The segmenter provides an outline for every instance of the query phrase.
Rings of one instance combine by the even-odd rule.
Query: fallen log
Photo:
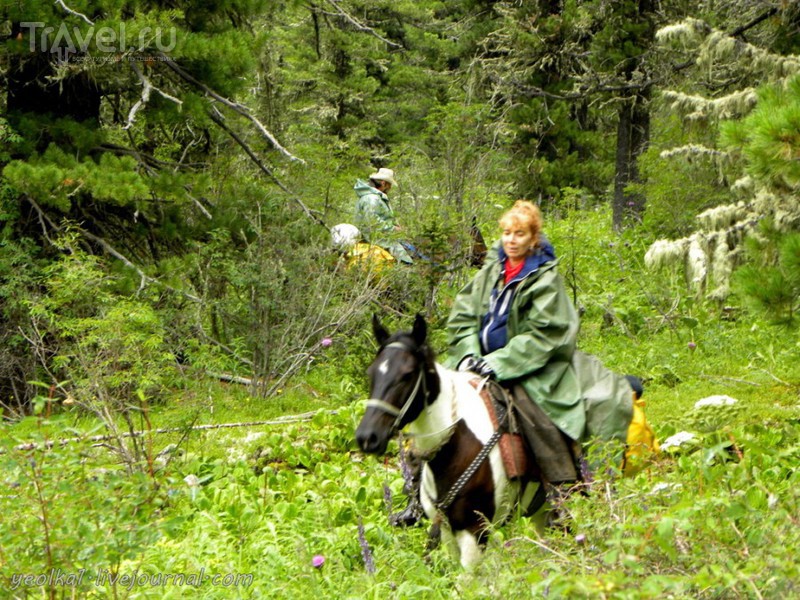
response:
[[[309,421],[316,415],[318,410],[296,415],[291,415],[271,420],[254,421],[246,422],[198,425],[189,427],[181,427],[163,428],[120,433],[119,435],[98,435],[87,437],[80,436],[47,441],[43,443],[29,442],[15,446],[15,450],[22,451],[53,448],[57,445],[62,447],[70,443],[85,442],[95,444],[115,439],[119,437],[130,438],[153,434],[182,433],[188,430],[201,431],[231,428],[270,425],[277,425],[294,422]],[[328,414],[335,415],[339,411],[331,410]],[[0,449],[0,454],[4,452]]]

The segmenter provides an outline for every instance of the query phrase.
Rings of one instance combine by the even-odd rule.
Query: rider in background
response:
[[[391,239],[393,233],[401,229],[396,222],[393,210],[389,202],[388,193],[392,187],[397,187],[393,171],[387,168],[381,168],[376,172],[370,175],[368,181],[358,179],[354,187],[358,199],[355,206],[354,223],[359,229],[365,240],[389,251],[396,260],[409,264],[414,262],[402,243]]]

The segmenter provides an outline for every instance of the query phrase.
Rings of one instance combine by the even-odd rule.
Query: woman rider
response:
[[[540,210],[529,201],[519,200],[499,221],[502,230],[501,245],[487,263],[457,295],[447,323],[449,348],[447,365],[495,380],[510,391],[525,436],[549,489],[576,481],[580,478],[576,464],[583,444],[591,439],[618,440],[621,448],[628,442],[635,400],[641,393],[641,384],[636,378],[620,376],[608,370],[595,358],[576,350],[579,318],[559,273],[553,247],[541,233],[542,223]],[[644,423],[652,446],[657,447],[650,428]]]

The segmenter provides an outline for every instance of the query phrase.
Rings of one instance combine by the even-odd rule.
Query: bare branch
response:
[[[141,281],[140,286],[140,290],[144,288],[146,284],[155,284],[181,295],[197,303],[202,303],[201,299],[187,292],[176,289],[148,275],[112,246],[104,239],[89,232],[84,229],[77,227],[76,230],[83,236],[101,246],[106,252],[119,260],[129,268],[135,271],[139,276]],[[43,228],[45,228],[45,222],[55,231],[60,231],[60,228],[52,222],[43,210],[34,199],[29,196],[24,197],[31,205],[37,213]],[[45,236],[51,244],[56,245],[47,235],[47,231],[45,230]]]
[[[130,148],[110,143],[104,143],[97,146],[96,149],[114,153],[120,155],[128,155],[133,156],[150,174],[154,173],[153,167],[160,168],[173,168],[174,171],[182,167],[203,169],[207,167],[207,163],[193,163],[171,162],[158,159],[135,148]],[[132,147],[134,144],[133,138],[131,139]]]
[[[259,168],[263,172],[272,179],[275,184],[292,198],[311,219],[327,229],[325,222],[316,214],[312,211],[294,194],[283,184],[255,153],[244,140],[227,125],[217,110],[207,112],[209,117],[221,128],[233,138]]]
[[[245,357],[240,356],[237,351],[208,335],[203,329],[202,325],[198,325],[197,330],[199,335],[206,341],[220,348],[236,360],[252,368],[254,367],[253,361]]]
[[[187,185],[183,187],[187,196],[195,205],[207,219],[212,220],[213,218],[210,212],[204,207],[202,203],[189,192],[189,186]]]
[[[107,447],[112,450],[119,451],[104,442],[121,438],[134,438],[152,434],[182,433],[188,430],[193,431],[204,431],[243,427],[251,427],[269,425],[278,425],[297,422],[310,421],[319,411],[311,411],[302,414],[285,416],[270,420],[230,423],[197,425],[186,428],[177,427],[171,428],[163,428],[145,431],[118,432],[112,435],[99,435],[87,437],[75,437],[56,440],[49,440],[44,443],[30,442],[15,446],[16,451],[26,451],[38,449],[52,448],[57,445],[62,447],[72,442],[88,442],[100,447]],[[327,414],[336,415],[338,410],[328,410]]]
[[[379,34],[372,28],[359,22],[352,16],[343,10],[339,5],[337,0],[326,0],[328,4],[334,7],[337,11],[335,15],[340,16],[350,23],[359,31],[367,33],[375,37],[384,43],[395,48],[402,49],[403,46],[395,42],[389,40]]]
[[[49,218],[34,199],[26,195],[25,198],[31,205],[37,213],[37,216],[41,226],[44,237],[50,244],[54,246],[56,245],[49,236],[47,227],[49,226],[54,232],[59,230],[58,226],[54,223]]]
[[[64,0],[55,0],[54,4],[61,7],[62,9],[71,14],[80,18],[90,26],[94,26],[94,22],[93,22],[87,17],[85,15],[70,8],[64,3]]]
[[[251,114],[250,109],[243,105],[225,98],[195,78],[179,66],[174,60],[162,53],[158,55],[166,65],[184,80],[197,87],[214,99],[251,121],[266,139],[270,142],[273,147],[290,160],[306,165],[305,161],[293,155],[277,141],[277,140],[257,118]]]
[[[123,129],[127,130],[133,125],[136,114],[142,106],[144,106],[149,100],[151,92],[155,90],[165,98],[174,102],[179,105],[182,105],[182,101],[166,93],[160,89],[153,86],[137,66],[136,62],[130,62],[131,67],[141,81],[143,88],[141,97],[132,107],[128,116],[127,122]]]
[[[179,294],[195,302],[202,303],[201,299],[187,292],[173,288],[148,275],[118,251],[105,240],[83,229],[78,229],[82,235],[100,245],[106,252],[119,260],[129,268],[135,271],[139,276],[141,280],[140,290],[147,284],[156,284]]]
[[[739,37],[741,36],[750,29],[754,27],[778,13],[778,6],[773,6],[766,11],[749,22],[730,32],[730,37]]]

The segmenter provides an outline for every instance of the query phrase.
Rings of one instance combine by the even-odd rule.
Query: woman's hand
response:
[[[483,377],[494,377],[494,372],[487,362],[481,357],[477,357],[470,355],[462,359],[459,364],[457,370],[463,372],[472,372],[482,376]]]

